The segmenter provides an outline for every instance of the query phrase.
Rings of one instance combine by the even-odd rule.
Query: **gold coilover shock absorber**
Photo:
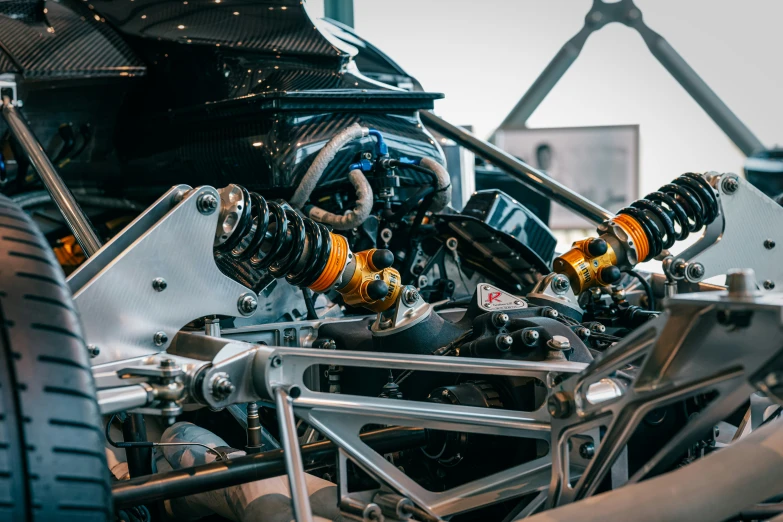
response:
[[[308,288],[316,292],[324,292],[333,289],[341,294],[347,305],[360,306],[380,313],[394,305],[401,290],[401,279],[397,269],[391,268],[394,258],[389,250],[372,249],[356,253],[351,252],[346,238],[329,230],[326,226],[300,214],[285,203],[267,201],[259,194],[233,184],[218,190],[220,197],[220,214],[214,242],[216,261],[226,274],[246,285],[252,273],[266,273],[275,278],[285,278],[291,285]]]
[[[594,286],[615,284],[621,277],[621,270],[633,268],[636,264],[653,259],[666,249],[713,222],[719,215],[718,197],[716,191],[701,174],[686,173],[656,191],[620,210],[614,218],[603,222],[598,228],[599,236],[576,241],[570,250],[554,260],[553,267],[555,272],[565,274],[569,279],[574,293],[578,294]]]

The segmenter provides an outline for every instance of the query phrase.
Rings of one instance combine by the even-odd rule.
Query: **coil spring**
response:
[[[226,242],[216,248],[216,253],[220,256],[227,256],[237,262],[249,264],[252,269],[267,272],[276,278],[285,277],[290,284],[297,286],[309,286],[318,279],[328,262],[332,247],[331,233],[325,226],[299,214],[292,209],[276,202],[267,201],[259,194],[240,187],[247,203],[242,210],[235,229]]]
[[[617,213],[630,216],[638,222],[649,242],[649,254],[643,261],[652,259],[665,249],[669,248],[677,241],[686,239],[691,232],[696,232],[716,219],[719,211],[717,195],[704,177],[694,173],[687,173],[675,179],[672,183],[663,186],[658,190],[622,209]],[[650,216],[656,216],[657,221]]]

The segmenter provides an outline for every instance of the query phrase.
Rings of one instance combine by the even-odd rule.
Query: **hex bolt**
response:
[[[500,334],[496,338],[496,345],[500,351],[504,352],[509,350],[513,343],[513,338],[509,335]]]
[[[162,331],[159,331],[154,334],[153,340],[156,346],[161,346],[167,343],[168,341],[168,337],[166,333]]]
[[[278,355],[275,355],[271,360],[270,364],[272,368],[277,368],[281,366],[283,361],[282,362],[282,357]]]
[[[590,460],[595,454],[595,447],[594,443],[590,442],[585,442],[580,446],[579,451],[579,455],[584,459]]]
[[[688,265],[687,271],[690,278],[697,280],[701,279],[705,275],[705,270],[704,266],[700,263],[692,263]]]
[[[552,350],[562,351],[570,349],[571,347],[569,339],[566,336],[554,335],[551,340],[547,341],[547,346]]]
[[[163,368],[173,368],[176,364],[174,360],[169,358],[167,358],[160,361],[160,367]]]
[[[769,250],[774,249],[776,245],[776,243],[774,240],[770,239],[766,239],[764,242],[764,247]]]
[[[510,320],[509,316],[505,313],[500,312],[493,314],[492,319],[493,324],[497,327],[500,328],[507,326]]]
[[[530,346],[534,345],[539,341],[540,335],[538,331],[533,329],[528,329],[523,331],[522,335],[522,339],[524,343]]]
[[[258,302],[255,296],[248,293],[246,293],[241,295],[238,301],[237,306],[239,312],[244,316],[250,316],[256,311],[258,306]]]
[[[554,276],[550,284],[551,288],[558,294],[562,294],[568,291],[570,287],[570,282],[567,276],[559,274]]]
[[[727,194],[732,194],[736,192],[739,188],[740,184],[737,178],[733,176],[729,176],[724,179],[722,183],[722,187],[723,191]]]
[[[93,358],[97,357],[100,353],[100,348],[97,346],[93,344],[88,344],[87,346],[88,354],[91,357],[89,358]]]
[[[555,319],[555,318],[559,317],[559,313],[555,310],[552,308],[547,308],[544,312],[544,316],[546,317]]]
[[[153,289],[158,292],[160,292],[164,291],[167,287],[167,283],[165,279],[160,277],[153,279],[152,284]]]
[[[773,290],[775,287],[775,285],[774,281],[769,280],[765,280],[763,283],[763,287],[767,290]]]
[[[567,418],[571,413],[571,401],[569,395],[564,392],[557,392],[550,397],[547,402],[547,409],[551,416],[555,418]]]
[[[204,193],[198,197],[197,202],[197,208],[199,212],[205,215],[209,215],[215,212],[219,205],[219,201],[215,195],[211,193]]]

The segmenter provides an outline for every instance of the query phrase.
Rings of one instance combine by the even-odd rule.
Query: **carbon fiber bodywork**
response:
[[[443,158],[441,151],[418,121],[417,110],[431,108],[436,94],[405,91],[362,75],[353,60],[358,50],[325,29],[327,22],[312,20],[299,0],[252,1],[223,3],[212,0],[96,0],[89,3],[66,0],[44,4],[43,23],[30,16],[19,20],[0,16],[0,71],[16,73],[25,111],[34,132],[52,157],[62,150],[62,126],[71,126],[87,145],[76,153],[57,158],[62,175],[68,183],[126,191],[142,187],[151,199],[162,188],[179,182],[193,185],[232,182],[283,197],[290,195],[318,151],[334,133],[355,122],[384,132],[392,157],[406,156]],[[357,153],[371,148],[369,139],[343,149],[333,165],[345,165],[355,160]],[[345,181],[347,170],[336,166],[323,175],[320,187],[330,187]],[[403,185],[416,185],[427,181],[416,172],[403,172]],[[21,159],[19,182],[11,191],[24,190],[27,168]],[[36,2],[21,2],[29,15],[43,6]],[[9,158],[9,172],[15,169],[13,158]]]

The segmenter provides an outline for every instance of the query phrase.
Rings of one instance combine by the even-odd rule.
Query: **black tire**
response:
[[[105,521],[111,519],[111,495],[100,416],[89,360],[78,317],[61,270],[45,239],[29,217],[7,198],[0,195],[0,520],[27,521]]]

